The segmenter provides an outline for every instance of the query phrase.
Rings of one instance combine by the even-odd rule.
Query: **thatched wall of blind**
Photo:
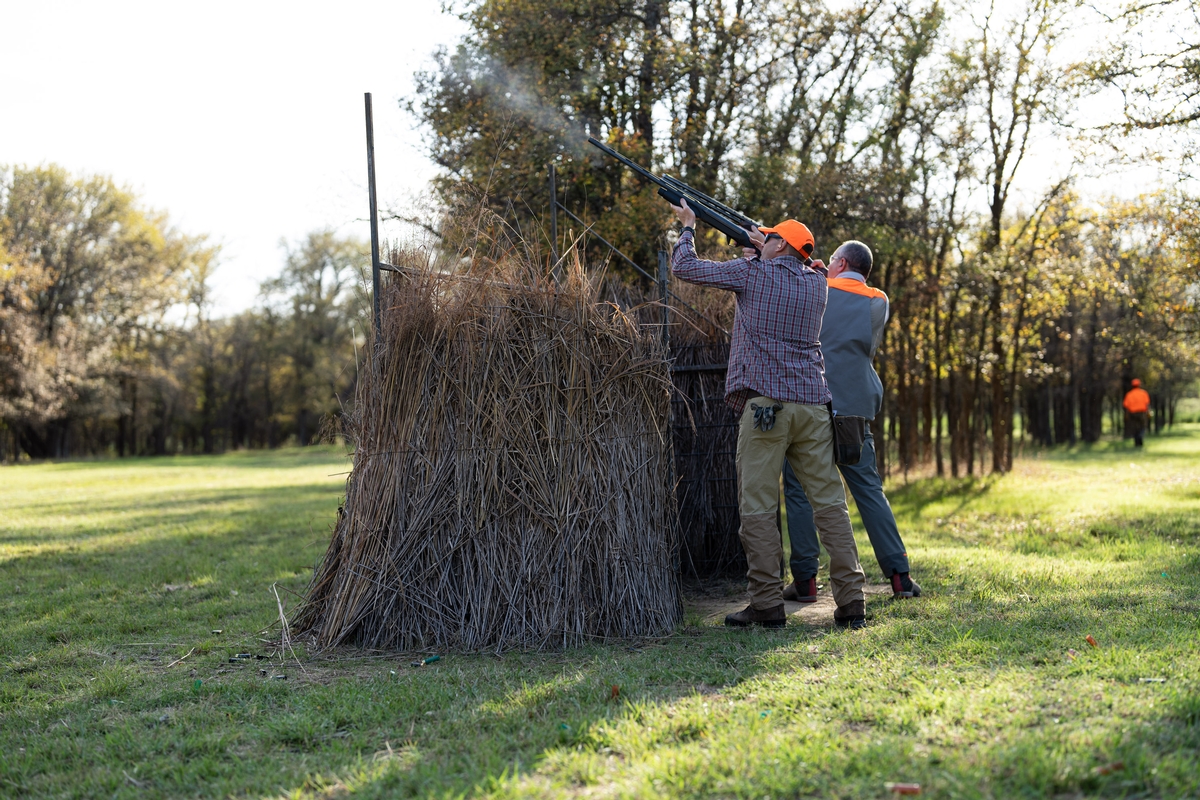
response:
[[[385,282],[383,346],[363,369],[347,432],[355,443],[354,464],[332,540],[293,626],[323,646],[346,644],[389,649],[437,648],[467,650],[561,647],[597,638],[661,635],[671,630],[681,616],[676,504],[672,486],[669,371],[660,336],[611,304],[602,303],[578,264],[561,284],[492,269],[487,279],[444,276],[410,253],[410,270]]]

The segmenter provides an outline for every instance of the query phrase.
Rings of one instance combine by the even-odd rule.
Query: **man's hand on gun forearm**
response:
[[[743,248],[743,256],[747,259],[752,259],[758,257],[765,242],[765,235],[761,233],[756,226],[751,226],[747,231],[753,246]]]
[[[690,227],[694,229],[696,218],[695,214],[688,206],[686,198],[681,198],[679,206],[671,205],[672,208],[680,222],[685,227]]]

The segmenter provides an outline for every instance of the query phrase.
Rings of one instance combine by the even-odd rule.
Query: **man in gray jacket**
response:
[[[828,298],[820,334],[821,349],[825,359],[825,374],[832,396],[833,409],[838,413],[874,419],[882,404],[883,388],[872,362],[888,318],[889,306],[885,293],[866,284],[873,265],[871,249],[859,241],[847,241],[833,253],[828,268]],[[911,580],[907,553],[877,470],[874,442],[869,427],[860,463],[839,468],[857,506],[884,577],[890,580],[895,598],[920,596],[920,586]],[[801,602],[815,602],[820,548],[814,527],[812,507],[797,477],[785,462],[784,485],[791,553],[790,564],[794,582],[785,588],[783,599]]]

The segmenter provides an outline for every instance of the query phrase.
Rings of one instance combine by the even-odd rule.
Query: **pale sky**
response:
[[[322,3],[300,2],[40,2],[0,0],[0,165],[57,163],[76,173],[105,173],[136,191],[147,205],[167,211],[181,231],[208,235],[222,246],[221,264],[214,279],[219,315],[252,306],[261,281],[278,273],[282,262],[281,237],[294,241],[312,229],[327,226],[368,238],[363,92],[373,92],[378,182],[381,206],[403,204],[422,193],[437,169],[426,157],[412,119],[400,109],[399,100],[412,93],[414,71],[431,65],[436,46],[457,42],[467,27],[442,11],[439,0]]]
[[[453,46],[467,30],[463,22],[442,12],[440,0],[231,3],[0,1],[0,165],[57,163],[76,173],[105,173],[136,191],[147,205],[167,211],[180,230],[207,235],[222,246],[221,264],[213,280],[219,315],[253,306],[262,281],[277,274],[283,261],[280,238],[295,241],[311,230],[327,226],[368,238],[363,91],[373,92],[380,207],[402,207],[422,198],[437,168],[428,159],[414,120],[400,108],[400,100],[413,94],[415,71],[432,66],[432,54],[439,45]],[[1042,136],[1021,169],[1015,204],[1030,205],[1071,163],[1064,140]],[[1077,173],[1085,194],[1137,193],[1158,183],[1144,168],[1115,182],[1111,170],[1089,176],[1086,167]],[[385,225],[383,235],[400,235],[403,230]],[[981,208],[983,194],[971,198]]]

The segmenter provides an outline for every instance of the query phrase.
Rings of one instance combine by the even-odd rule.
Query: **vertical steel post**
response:
[[[677,542],[683,541],[680,527],[676,456],[674,401],[676,390],[672,387],[668,403],[667,428],[667,438],[668,446],[666,456],[667,479],[670,490],[670,501],[672,506],[669,517],[674,528],[674,535]],[[670,366],[672,362],[669,337],[669,254],[665,251],[659,250],[657,254],[658,260],[658,279],[661,307],[662,337],[664,356],[668,364],[668,376],[673,378]],[[679,561],[681,549],[675,548],[675,571],[677,582],[682,573]],[[676,613],[682,614],[681,604]]]
[[[558,252],[557,217],[557,210],[558,206],[556,186],[556,166],[550,162],[548,172],[548,186],[550,205],[550,229],[551,251],[551,262],[556,274],[559,257]]]
[[[669,254],[661,249],[658,253],[658,278],[660,293],[662,329],[662,336],[664,347],[669,348]]]
[[[381,326],[380,273],[378,222],[373,133],[372,95],[368,92],[364,94],[365,102],[365,115],[367,150],[370,217],[373,303],[373,309],[376,349],[381,344],[382,336]]]

